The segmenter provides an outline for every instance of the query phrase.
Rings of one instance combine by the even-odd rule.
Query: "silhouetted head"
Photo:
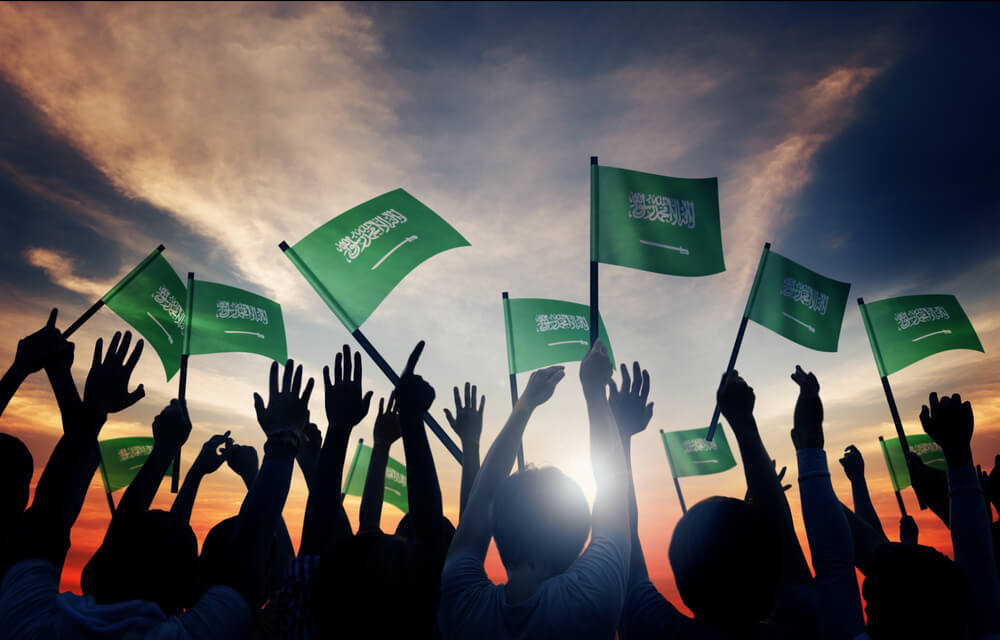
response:
[[[163,510],[151,510],[135,514],[116,514],[101,546],[85,567],[81,576],[81,586],[84,593],[93,595],[99,603],[106,604],[138,599],[157,603],[167,615],[175,615],[191,604],[197,583],[197,540],[190,526]]]
[[[779,555],[777,527],[756,508],[741,500],[716,496],[695,504],[680,520],[674,530],[669,549],[669,558],[680,596],[698,619],[728,630],[745,629],[768,618],[775,607],[778,587]]]
[[[17,520],[24,511],[28,502],[30,484],[33,472],[33,459],[28,449],[20,439],[8,434],[0,433],[0,490],[0,522],[11,520]]]
[[[356,638],[428,637],[435,624],[439,592],[440,568],[435,572],[428,564],[420,546],[397,536],[372,532],[346,538],[323,553],[313,584],[312,608],[321,638]]]
[[[232,573],[230,564],[233,560],[231,555],[233,535],[236,530],[238,516],[233,516],[218,523],[209,531],[204,540],[198,562],[200,582],[199,598],[211,585],[226,584],[225,577]],[[258,591],[262,595],[269,594],[278,589],[285,574],[285,569],[290,559],[283,551],[277,537],[270,547],[265,582]]]
[[[553,467],[535,468],[529,467],[506,478],[496,489],[492,504],[492,531],[502,562],[508,571],[524,566],[543,567],[554,575],[565,571],[578,557],[587,539],[590,529],[590,508],[579,485],[561,471]]]
[[[950,559],[935,549],[921,545],[888,543],[882,545],[873,555],[873,559],[862,588],[868,618],[867,629],[873,640],[920,640],[925,639],[944,640],[964,638],[968,619],[969,586],[963,571]]]

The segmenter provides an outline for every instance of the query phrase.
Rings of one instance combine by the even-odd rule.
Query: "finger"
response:
[[[378,412],[378,417],[382,417],[385,413],[384,408],[385,400],[384,398],[380,398]],[[447,415],[447,408],[445,411]]]
[[[444,413],[448,422],[452,428],[454,430],[461,435],[456,425],[456,420],[448,408],[444,408]]]
[[[638,395],[641,389],[642,378],[641,375],[641,369],[638,362],[634,360],[633,364],[632,377],[633,384],[630,392],[634,395]]]
[[[132,335],[130,331],[126,331],[115,354],[116,361],[119,363],[123,363],[125,361],[125,357],[131,344]]]
[[[301,390],[302,376],[302,364],[294,368],[294,372],[291,389],[292,393],[297,397],[299,396]]]
[[[140,339],[137,343],[131,355],[125,365],[126,373],[130,376],[138,362],[143,350],[144,344],[144,340]]]
[[[939,402],[938,396],[936,392],[932,392],[929,396],[929,403],[931,411],[936,411],[939,407],[940,403]]]
[[[362,374],[362,361],[361,356],[359,351],[354,352],[354,360],[353,381],[358,384],[362,383],[361,382]]]
[[[95,344],[95,346],[91,368],[94,369],[98,367],[101,363],[102,356],[103,342],[102,338],[98,338]]]
[[[395,389],[390,394],[388,402],[388,411],[394,413],[396,410],[396,400]]]
[[[301,397],[301,401],[304,405],[308,406],[309,400],[310,400],[314,385],[314,378],[310,377],[306,384]]]
[[[650,391],[650,377],[648,371],[644,369],[641,373],[642,377],[642,381],[640,395],[640,400],[644,405],[648,398]]]
[[[133,405],[140,400],[145,396],[144,386],[141,383],[134,391],[130,393],[126,396],[126,400],[125,407],[129,407]]]
[[[373,391],[368,391],[364,397],[362,403],[362,417],[368,414],[370,407],[371,400],[373,396]]]
[[[323,367],[323,376],[325,388],[328,389],[333,386],[330,379],[330,370],[328,365]]]
[[[294,362],[292,359],[288,359],[285,364],[283,373],[282,375],[281,392],[289,392],[294,370]]]
[[[845,452],[846,452],[852,455],[860,455],[860,452],[855,445],[852,444],[845,448]]]
[[[121,339],[121,332],[115,332],[108,346],[105,356],[105,362],[109,362],[113,358],[117,352],[118,345]]]
[[[269,402],[278,395],[278,363],[273,360],[269,374]]]
[[[256,391],[253,395],[253,402],[256,415],[259,423],[263,423],[264,412],[265,410],[263,401],[260,395]]]
[[[465,382],[464,391],[465,407],[467,408],[471,407],[471,386],[469,382]]]
[[[343,347],[343,376],[342,380],[347,381],[352,381],[352,368],[351,353],[349,345],[345,344]]]
[[[472,384],[471,389],[471,403],[467,408],[474,410],[476,406],[477,400],[477,386]]]
[[[620,366],[621,374],[622,379],[620,389],[622,394],[628,393],[631,387],[631,377],[629,374],[627,366],[623,362]]]
[[[484,412],[486,397],[484,394],[480,399],[479,407],[478,412],[481,418]]]
[[[930,411],[927,405],[923,405],[920,413],[919,418],[923,427],[925,432],[927,431],[930,423]]]
[[[455,399],[456,412],[461,409],[462,405],[461,404],[461,400],[459,388],[456,385],[453,389],[454,401]]]
[[[417,344],[408,359],[405,367],[401,376],[402,377],[413,374],[417,363],[421,355],[425,345],[425,341],[421,340]]]
[[[51,311],[45,326],[48,328],[55,328],[55,325],[57,317],[58,309],[54,307]]]
[[[343,371],[343,352],[338,352],[335,357],[334,372],[334,385],[341,383],[343,379],[342,371]]]

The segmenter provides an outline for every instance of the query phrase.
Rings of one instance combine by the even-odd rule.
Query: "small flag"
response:
[[[504,305],[509,373],[526,372],[558,363],[580,361],[585,357],[589,349],[590,323],[590,308],[586,305],[558,300],[534,298],[515,298],[506,300]],[[599,336],[607,348],[613,366],[614,360],[609,339],[603,321],[599,319]]]
[[[725,271],[722,248],[717,178],[693,179],[675,178],[611,167],[599,166],[597,170],[597,193],[596,220],[591,220],[592,234],[591,260],[665,274],[683,276],[703,276]]]
[[[205,354],[227,352],[246,352],[259,354],[283,363],[287,358],[286,338],[280,304],[242,289],[204,281],[189,280],[190,317],[185,354]]]
[[[404,190],[396,189],[366,202],[330,220],[285,251],[286,255],[331,309],[351,332],[356,330],[406,275],[421,263],[432,256],[449,249],[469,245],[465,238],[434,212]]]
[[[111,493],[117,490],[128,486],[145,463],[152,451],[154,442],[153,437],[125,437],[99,441],[101,475],[107,493]],[[168,470],[166,475],[173,475],[173,463]]]
[[[404,513],[408,513],[408,498],[406,474],[406,466],[389,456],[387,463],[385,479],[384,501],[398,508]],[[364,486],[373,449],[369,445],[358,444],[350,469],[344,493],[356,496],[363,496]]]
[[[894,490],[899,491],[909,486],[911,482],[904,453],[898,437],[880,441]],[[911,451],[915,453],[929,466],[940,470],[947,471],[947,465],[941,447],[926,434],[906,435],[907,443]]]
[[[168,380],[172,378],[180,368],[185,322],[185,308],[186,292],[184,284],[158,249],[146,258],[102,298],[103,303],[141,334],[149,345],[154,348],[161,360]]]
[[[968,349],[983,352],[983,347],[968,318],[954,295],[916,295],[892,298],[866,303],[860,308],[880,376],[887,376],[935,353],[953,349]]]
[[[830,352],[837,351],[841,328],[851,284],[830,279],[806,268],[772,251],[764,251],[745,313],[748,318],[795,342],[812,349]]]
[[[705,440],[706,427],[681,431],[661,432],[663,443],[674,477],[682,477],[720,473],[737,465],[720,424],[716,426],[715,437],[710,441]]]

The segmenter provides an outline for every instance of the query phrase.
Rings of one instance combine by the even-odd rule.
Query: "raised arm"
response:
[[[924,463],[918,454],[908,450],[905,456],[912,487],[919,500],[931,510],[946,526],[950,526],[948,474],[944,471],[929,466]]]
[[[228,584],[240,591],[252,606],[259,606],[264,598],[266,571],[269,552],[288,492],[296,453],[305,435],[305,428],[309,421],[308,403],[313,387],[313,378],[302,387],[302,366],[295,367],[294,361],[288,359],[282,378],[280,392],[277,381],[278,363],[272,363],[269,382],[269,398],[266,406],[258,394],[254,393],[254,405],[259,423],[267,438],[264,448],[264,458],[259,472],[242,504],[231,546]]]
[[[950,528],[955,560],[969,578],[970,596],[969,638],[976,638],[1000,632],[1000,579],[997,574],[990,528],[990,518],[973,462],[970,442],[975,427],[971,403],[962,401],[960,394],[938,398],[936,392],[929,395],[929,404],[922,407],[920,419],[925,432],[941,447],[947,462],[950,491]]]
[[[491,537],[490,511],[494,492],[501,482],[509,475],[530,416],[536,408],[551,398],[556,386],[565,374],[564,367],[558,365],[534,371],[523,393],[518,400],[509,418],[490,448],[474,483],[469,499],[449,548],[448,555],[463,552],[473,553],[483,561],[485,558]]]
[[[386,469],[392,444],[401,437],[401,428],[394,395],[390,395],[388,407],[385,406],[385,398],[380,399],[378,413],[374,427],[374,439],[371,456],[365,481],[359,517],[359,532],[380,532],[380,520],[384,498]]]
[[[854,513],[872,528],[875,532],[879,534],[884,542],[889,542],[871,499],[864,472],[864,461],[862,455],[855,445],[851,444],[845,450],[845,454],[839,461],[843,468],[846,475],[851,483]]]
[[[775,466],[762,441],[753,413],[755,396],[752,388],[734,370],[723,376],[717,394],[717,401],[723,415],[729,424],[738,443],[748,490],[754,504],[768,515],[780,531],[782,564],[781,571],[784,584],[810,582],[811,575],[795,533],[790,509],[781,483],[775,471]]]
[[[414,370],[424,347],[424,342],[420,341],[411,354],[394,392],[398,408],[407,468],[409,511],[417,537],[430,545],[439,529],[443,513],[442,497],[435,466],[424,426],[423,417],[435,399],[435,390],[420,376],[415,374]]]
[[[259,472],[258,455],[256,449],[251,445],[233,445],[228,451],[226,457],[226,465],[241,478],[248,492],[254,483]],[[295,558],[295,549],[282,516],[279,520],[276,532],[276,541],[281,548],[286,558]],[[316,428],[315,425],[309,424],[300,444],[300,448],[308,446],[307,439],[309,438],[308,427]]]
[[[185,443],[191,432],[191,424],[185,404],[174,398],[154,419],[152,427],[154,443],[152,451],[140,470],[126,489],[119,503],[116,513],[138,513],[148,510],[154,499],[165,474],[180,447]],[[197,491],[197,485],[190,488]],[[191,498],[193,504],[193,494]]]
[[[329,367],[324,367],[325,408],[329,423],[325,440],[322,447],[306,506],[299,554],[319,555],[330,542],[341,537],[352,535],[351,527],[341,501],[341,490],[346,453],[352,430],[369,412],[372,391],[364,393],[362,387],[362,369],[360,353],[353,353],[353,367],[350,347],[344,344],[343,351],[335,356],[333,383],[331,381]]]
[[[180,522],[189,523],[198,489],[203,478],[207,475],[216,471],[226,459],[233,445],[233,440],[229,436],[230,430],[224,434],[212,436],[204,443],[200,452],[188,472],[174,501],[170,511]]]
[[[42,369],[64,354],[67,348],[70,350],[70,362],[72,362],[72,345],[66,341],[55,327],[57,316],[57,309],[52,309],[45,326],[34,333],[21,339],[18,343],[13,363],[0,379],[0,413],[1,415],[19,387],[29,375]]]
[[[864,632],[864,619],[854,566],[854,551],[850,528],[832,486],[824,449],[823,420],[823,407],[819,395],[819,384],[815,376],[797,367],[791,378],[799,385],[800,391],[794,413],[794,427],[791,434],[799,465],[799,483],[803,517],[816,575],[816,585],[820,601],[820,622],[830,638],[855,638]]]
[[[464,407],[458,387],[454,387],[454,396],[456,409],[454,415],[445,407],[444,412],[449,424],[459,437],[462,443],[462,453],[463,457],[460,498],[460,515],[464,510],[480,467],[480,443],[486,397],[482,396],[477,410],[477,387],[466,381],[464,389]]]

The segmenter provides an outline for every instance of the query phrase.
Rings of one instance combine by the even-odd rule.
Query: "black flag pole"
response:
[[[887,451],[885,445],[883,437],[879,434],[878,438],[885,458],[886,464],[893,479],[893,483],[895,487],[895,481],[896,475]],[[900,510],[901,516],[905,518],[907,514],[903,500],[901,496],[901,492],[897,489],[894,489],[895,497]]]
[[[89,308],[62,333],[62,336],[67,339],[106,304],[102,299],[96,302]],[[134,277],[151,258],[160,253],[165,249],[164,245],[160,244],[151,255],[129,274],[126,277],[122,283],[123,286]]]
[[[675,488],[682,511],[682,513],[686,514],[686,506],[678,479],[676,475],[670,449],[665,438],[664,430],[660,428],[661,439],[663,443]]]
[[[180,365],[178,387],[178,399],[187,415],[186,394],[188,364],[189,338],[192,324],[191,320],[192,316],[193,291],[195,274],[189,271],[187,284],[186,323]],[[181,452],[179,447],[174,458],[171,485],[171,493],[177,493],[179,489],[179,483]]]
[[[591,347],[597,341],[599,333],[599,312],[598,243],[598,225],[599,205],[598,160],[598,156],[591,156],[590,163],[591,201],[590,205],[591,213],[591,242],[590,279],[590,343]]]
[[[753,301],[756,294],[757,288],[766,258],[770,248],[770,243],[766,241],[762,254],[744,313],[740,323],[736,338],[726,370],[726,376],[734,369],[746,330],[749,318],[747,317],[747,313],[752,306]],[[706,437],[706,441],[711,441],[714,437],[721,411],[716,402]]]
[[[509,309],[509,294],[505,290],[502,294],[502,304],[504,305],[505,317],[507,346],[511,354],[513,353],[512,330]],[[509,382],[512,406],[512,411],[516,406],[519,395],[517,384],[516,373],[509,371]],[[525,465],[525,460],[522,439],[517,452],[517,465],[519,471],[523,470]]]

